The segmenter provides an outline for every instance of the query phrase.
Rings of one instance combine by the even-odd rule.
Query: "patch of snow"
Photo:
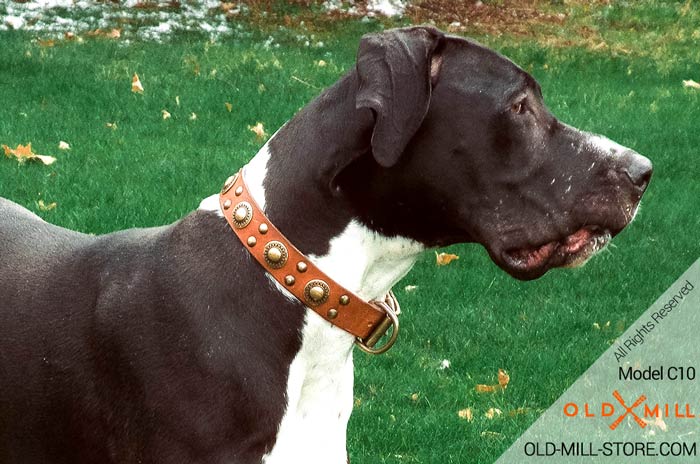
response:
[[[108,30],[115,27],[121,30],[122,41],[137,37],[145,40],[164,41],[179,31],[196,32],[207,35],[212,41],[232,34],[241,27],[237,24],[229,22],[219,0],[204,0],[183,2],[179,8],[169,8],[165,2],[157,3],[161,8],[147,9],[136,7],[143,0],[123,0],[119,5],[108,5],[88,0],[28,0],[24,2],[8,2],[0,16],[0,30],[20,30],[44,33],[44,38],[61,37],[67,33],[78,35],[97,29]],[[239,5],[235,12],[239,12],[243,7]],[[79,16],[75,14],[79,9]]]
[[[368,0],[367,6],[368,14],[371,13],[380,14],[388,17],[399,16],[403,16],[406,8],[406,2],[403,0]]]

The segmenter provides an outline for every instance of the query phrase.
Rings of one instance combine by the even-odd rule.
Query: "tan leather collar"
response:
[[[355,336],[358,346],[366,352],[377,354],[387,351],[394,343],[398,334],[399,325],[397,315],[400,310],[393,292],[389,292],[384,301],[366,302],[331,279],[291,244],[269,220],[255,202],[245,185],[241,171],[235,175],[228,178],[220,194],[220,206],[224,216],[231,228],[249,252],[278,283],[304,304],[332,324]],[[380,347],[375,348],[376,343],[394,326],[387,342]]]

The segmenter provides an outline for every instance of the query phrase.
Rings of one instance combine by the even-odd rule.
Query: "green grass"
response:
[[[482,248],[471,244],[450,247],[461,259],[439,269],[429,252],[396,288],[404,310],[402,335],[396,347],[382,357],[369,357],[357,352],[356,407],[349,428],[349,447],[353,463],[491,463],[642,313],[700,254],[700,173],[697,149],[700,144],[700,92],[682,88],[681,79],[700,78],[700,67],[669,54],[652,61],[647,53],[611,54],[604,51],[541,45],[535,41],[482,37],[483,41],[502,50],[535,75],[553,112],[568,123],[606,135],[645,154],[655,163],[655,174],[637,220],[604,252],[581,270],[550,272],[537,282],[515,282],[492,264]],[[183,35],[167,45],[90,40],[41,48],[27,34],[0,33],[0,144],[32,143],[36,153],[56,155],[59,161],[48,167],[0,158],[0,195],[21,203],[49,221],[73,229],[98,234],[125,228],[158,225],[175,221],[195,208],[201,199],[217,191],[224,179],[249,159],[262,144],[247,127],[261,120],[270,134],[351,65],[360,35],[381,25],[346,21],[324,36],[325,48],[308,48],[282,36],[280,49],[265,49],[257,36],[216,44]],[[508,371],[512,379],[506,392],[491,394],[475,393],[474,385],[495,383],[499,367]],[[611,23],[633,27],[628,10],[612,9],[602,18]],[[132,73],[138,73],[146,90],[142,96],[129,92]],[[470,406],[475,414],[472,423],[459,418],[457,411]],[[58,202],[55,211],[39,211],[37,201]],[[503,415],[491,420],[483,415],[491,407],[502,409]],[[650,18],[670,23],[668,8]],[[60,139],[72,144],[69,153],[56,150]],[[669,47],[682,52],[688,44],[670,40]],[[443,358],[451,361],[451,369],[438,370]],[[168,121],[161,118],[163,108],[173,115]],[[419,286],[414,292],[403,291],[408,284]],[[117,123],[116,131],[105,127],[106,122]],[[225,102],[233,103],[233,111],[227,112]]]

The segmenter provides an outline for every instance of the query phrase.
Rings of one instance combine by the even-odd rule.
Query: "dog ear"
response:
[[[360,42],[356,67],[359,78],[359,85],[356,97],[356,108],[369,108],[375,113],[375,122],[371,141],[372,151],[377,162],[384,167],[389,167],[395,164],[424,119],[429,105],[432,85],[436,82],[441,60],[435,53],[444,38],[444,34],[435,28],[423,27],[390,30],[383,33],[365,35]]]

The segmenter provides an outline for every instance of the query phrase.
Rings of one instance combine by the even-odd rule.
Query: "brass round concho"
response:
[[[222,189],[221,193],[224,194],[228,192],[234,184],[237,178],[238,174],[237,174],[230,176],[225,182],[222,188]]]
[[[234,224],[237,228],[241,229],[247,226],[252,221],[253,211],[251,205],[247,202],[243,201],[235,205],[233,209],[233,216],[232,216]]]
[[[278,241],[270,241],[265,245],[264,252],[264,258],[267,264],[274,269],[278,269],[282,267],[286,264],[288,257],[288,253],[287,249],[284,244]]]
[[[330,289],[327,283],[319,279],[314,279],[307,283],[304,289],[304,296],[307,303],[312,306],[319,306],[327,301],[330,293]]]

